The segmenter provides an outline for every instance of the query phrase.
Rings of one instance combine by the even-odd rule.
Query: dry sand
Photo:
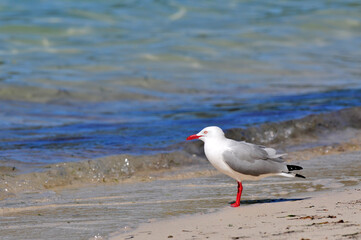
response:
[[[319,193],[301,200],[243,205],[238,208],[234,208],[228,207],[218,212],[214,213],[176,218],[143,224],[138,228],[131,232],[114,234],[110,240],[137,239],[157,240],[164,239],[278,239],[361,239],[361,186]]]

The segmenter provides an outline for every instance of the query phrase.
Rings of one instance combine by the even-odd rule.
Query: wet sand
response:
[[[347,234],[355,234],[353,220],[357,215],[351,218],[342,215],[350,210],[353,205],[349,204],[346,197],[339,195],[343,192],[347,195],[360,188],[361,176],[361,151],[350,151],[339,154],[321,155],[299,162],[304,168],[303,173],[308,179],[270,178],[255,182],[245,182],[242,204],[239,209],[230,209],[227,204],[235,199],[236,183],[226,176],[219,174],[211,168],[195,168],[164,172],[153,178],[158,180],[139,182],[131,182],[119,184],[98,184],[88,187],[70,188],[24,193],[1,201],[0,214],[2,221],[0,228],[0,239],[107,239],[115,232],[122,233],[127,229],[127,234],[119,236],[120,239],[131,237],[137,239],[152,239],[147,235],[142,238],[143,227],[159,231],[157,234],[166,234],[163,239],[171,236],[175,239],[190,239],[197,234],[201,240],[214,235],[204,236],[200,234],[216,231],[217,227],[234,232],[217,232],[227,237],[221,238],[217,234],[214,240],[242,236],[235,235],[239,227],[246,228],[241,224],[253,221],[255,225],[248,225],[249,235],[261,232],[265,227],[262,222],[266,222],[268,227],[275,225],[285,227],[278,231],[264,230],[271,236],[290,231],[302,231],[307,234],[308,229],[341,226],[350,230]],[[182,217],[191,214],[204,214],[190,218],[204,217],[200,220],[194,220],[205,228],[197,232],[193,229],[196,225]],[[138,230],[136,227],[146,222],[163,220],[179,228],[158,227],[163,222],[143,225]],[[328,199],[346,203],[337,206],[342,216],[330,210],[337,208],[327,204]],[[239,213],[219,221],[213,217],[223,213],[232,214]],[[289,230],[285,228],[297,222],[303,226]],[[359,212],[361,198],[358,191],[354,196],[357,201]],[[291,221],[292,217],[280,218],[289,215],[298,215],[292,218],[307,218]],[[287,226],[277,222],[289,220]],[[321,213],[317,210],[325,208],[329,210]],[[179,221],[185,221],[184,225],[178,225]],[[294,202],[286,200],[305,199]],[[328,218],[328,214],[338,218]],[[283,239],[276,235],[273,239]],[[320,198],[314,196],[321,192]],[[246,216],[243,211],[249,211]],[[175,229],[168,233],[168,229]],[[345,222],[334,223],[341,220]],[[213,211],[218,213],[208,214]],[[285,199],[278,203],[279,199]]]
[[[210,214],[204,214],[173,219],[150,223],[142,225],[133,232],[113,235],[110,240],[141,239],[155,240],[164,239],[275,239],[361,239],[361,188],[359,186],[350,188],[320,193],[294,201],[285,201],[244,205],[238,208],[234,208],[228,207],[218,212]]]

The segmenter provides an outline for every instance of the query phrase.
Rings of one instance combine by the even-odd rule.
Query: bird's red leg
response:
[[[239,207],[240,205],[240,201],[243,188],[242,184],[241,182],[237,182],[238,184],[238,189],[236,201],[235,203],[231,204],[231,207]]]

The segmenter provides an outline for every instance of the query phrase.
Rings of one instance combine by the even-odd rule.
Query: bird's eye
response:
[[[209,132],[207,131],[202,132],[205,134],[206,134]]]

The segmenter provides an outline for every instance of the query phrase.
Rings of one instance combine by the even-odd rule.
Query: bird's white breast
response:
[[[228,149],[226,149],[226,145],[223,141],[215,139],[213,140],[207,141],[204,146],[205,154],[210,163],[218,170],[225,174],[229,175],[232,171],[228,165],[227,165],[223,159],[223,152]]]

